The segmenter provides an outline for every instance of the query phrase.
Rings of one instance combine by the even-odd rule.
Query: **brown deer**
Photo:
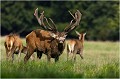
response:
[[[14,54],[18,54],[18,58],[20,59],[20,55],[23,48],[23,46],[22,42],[20,38],[17,34],[9,34],[8,36],[7,34],[4,44],[6,51],[6,58],[8,61],[8,58],[12,59],[13,62],[14,59]]]
[[[70,56],[71,56],[73,61],[77,60],[76,59],[76,53],[77,55],[78,53],[83,60],[83,54],[84,42],[84,38],[86,34],[87,33],[80,33],[76,31],[75,30],[76,33],[79,37],[79,39],[72,39],[67,41],[67,61]]]
[[[27,49],[24,45],[23,47],[22,41],[19,36],[20,35],[14,34],[9,34],[8,36],[7,34],[4,44],[6,52],[6,57],[7,61],[8,59],[12,60],[13,63],[14,58],[14,54],[18,54],[18,60],[20,60],[20,57],[21,53],[27,54],[25,53],[27,53]],[[31,56],[31,58],[32,58],[32,57]]]
[[[55,58],[55,62],[56,61],[60,58],[59,57],[62,53],[65,47],[65,40],[68,33],[70,32],[78,26],[81,18],[81,14],[77,9],[77,13],[76,11],[75,16],[70,12],[70,13],[73,17],[75,19],[71,20],[71,21],[69,26],[65,28],[63,32],[58,32],[57,28],[55,24],[51,18],[49,18],[50,22],[51,20],[52,26],[51,25],[48,21],[49,20],[45,17],[44,16],[44,11],[42,12],[40,17],[38,17],[38,8],[36,9],[34,14],[38,21],[38,22],[40,25],[44,30],[38,29],[33,31],[26,36],[26,40],[27,46],[28,51],[24,59],[25,63],[26,63],[32,54],[36,51],[37,53],[37,58],[39,58],[40,59],[43,53],[47,55],[48,62],[49,60],[50,62],[50,58]],[[48,26],[48,27],[45,25],[44,20],[45,20]],[[75,21],[74,23],[72,22]]]

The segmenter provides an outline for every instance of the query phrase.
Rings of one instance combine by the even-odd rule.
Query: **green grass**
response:
[[[12,63],[8,62],[5,60],[5,56],[4,41],[5,38],[3,37],[1,37],[1,73],[1,77],[4,78],[118,78],[119,76],[119,45],[120,43],[118,42],[112,42],[106,41],[108,42],[103,42],[85,41],[84,47],[85,45],[84,52],[84,59],[82,60],[78,54],[77,57],[76,62],[73,63],[69,61],[70,62],[67,62],[66,49],[65,50],[63,54],[60,57],[59,61],[56,63],[55,64],[53,58],[51,62],[52,63],[48,63],[46,58],[46,54],[45,56],[44,54],[41,60],[34,59],[36,60],[34,61],[29,60],[27,64],[25,64],[23,63],[23,59],[25,55],[23,54],[22,53],[21,62],[17,62],[17,55],[14,62]],[[25,39],[23,39],[24,44],[25,46]],[[37,54],[35,53],[34,53],[35,55]]]

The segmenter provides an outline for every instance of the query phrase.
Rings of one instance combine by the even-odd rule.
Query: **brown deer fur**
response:
[[[58,50],[56,47],[58,47],[58,42],[54,39],[56,38],[51,37],[50,33],[51,35],[51,32],[50,31],[40,30],[42,29],[38,29],[31,32],[31,33],[26,36],[26,41],[29,54],[28,52],[27,55],[26,54],[25,59],[30,58],[27,56],[31,56],[33,53],[34,52],[36,51],[37,53],[37,57],[40,59],[42,55],[42,53],[46,54],[48,58],[49,62],[51,57],[57,59],[59,58],[57,57],[61,54],[62,54],[63,49],[64,49],[63,47],[62,50],[61,50],[59,55],[58,52],[57,54]],[[55,52],[52,51],[56,50],[56,54]],[[57,46],[56,45],[57,43]],[[53,49],[55,50],[52,50]]]
[[[38,22],[44,30],[38,29],[33,31],[26,36],[26,40],[27,46],[28,51],[24,59],[25,63],[27,62],[31,55],[35,52],[37,52],[37,58],[39,58],[40,59],[43,53],[47,55],[48,62],[49,60],[50,62],[50,58],[55,58],[55,62],[56,61],[60,58],[59,57],[62,53],[65,47],[64,44],[65,46],[65,39],[67,35],[67,33],[71,31],[76,28],[77,25],[78,27],[81,17],[81,15],[79,11],[77,9],[77,13],[76,11],[75,16],[73,16],[75,21],[75,23],[72,23],[73,20],[71,21],[70,26],[65,28],[63,32],[58,32],[56,27],[53,21],[52,21],[53,20],[49,18],[50,21],[52,22],[53,26],[51,26],[48,22],[47,18],[45,17],[44,17],[43,13],[44,15],[44,10],[41,14],[40,19],[38,16],[38,9],[36,9],[34,14],[38,21]],[[43,21],[43,19],[45,19],[48,25],[48,26],[47,28]]]
[[[14,59],[14,54],[18,54],[19,59],[20,57],[20,55],[23,48],[23,45],[21,40],[19,36],[15,34],[10,34],[7,36],[6,37],[4,44],[6,51],[6,58],[9,59],[7,58],[12,58],[12,62]]]
[[[86,34],[87,33],[78,33],[76,30],[76,32],[79,37],[79,39],[74,39],[68,40],[67,45],[67,59],[69,59],[71,55],[72,59],[72,60],[76,60],[76,53],[77,55],[78,53],[83,60],[83,54],[84,42],[84,38]]]

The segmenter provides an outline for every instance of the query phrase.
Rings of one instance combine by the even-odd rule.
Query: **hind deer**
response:
[[[50,17],[49,20],[51,21],[52,25],[48,22],[48,20],[44,15],[44,10],[41,14],[39,18],[38,15],[38,8],[36,9],[34,14],[38,21],[38,22],[40,25],[44,30],[40,29],[37,29],[33,31],[26,36],[26,40],[27,46],[28,51],[24,59],[25,64],[26,63],[32,54],[36,51],[37,53],[37,58],[39,58],[40,59],[43,53],[47,55],[47,58],[49,62],[51,58],[55,58],[55,61],[58,61],[59,57],[62,53],[65,47],[65,41],[67,34],[76,28],[79,24],[81,18],[81,14],[78,9],[76,13],[75,12],[75,17],[70,11],[70,13],[73,17],[75,19],[71,20],[70,25],[65,28],[63,32],[60,32],[58,31],[56,26],[52,19]],[[46,27],[46,24],[44,22],[44,20],[46,21],[47,25]],[[74,24],[73,22],[74,20]]]
[[[22,41],[19,36],[20,35],[14,34],[9,34],[8,36],[7,34],[4,44],[6,52],[6,59],[9,60],[7,59],[12,60],[13,63],[14,58],[14,54],[18,54],[18,60],[20,60],[21,53],[27,54],[25,53],[27,53],[27,49],[24,45],[23,47]],[[32,59],[34,58],[32,57],[31,57]]]
[[[7,61],[10,57],[11,60],[11,57],[13,62],[14,59],[14,54],[18,54],[18,58],[20,58],[20,54],[21,54],[23,47],[24,49],[22,42],[20,38],[17,34],[10,34],[7,36],[6,37],[4,44],[6,51],[6,57]]]
[[[76,53],[77,55],[78,53],[83,60],[83,54],[84,42],[84,38],[86,34],[87,33],[80,33],[76,31],[75,31],[79,38],[80,39],[72,39],[67,41],[67,61],[71,55],[73,61],[77,60],[76,59]]]

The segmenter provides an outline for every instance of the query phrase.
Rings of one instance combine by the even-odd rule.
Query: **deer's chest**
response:
[[[63,44],[62,44],[55,43],[51,44],[51,57],[54,58],[62,54],[62,52],[64,48]]]

